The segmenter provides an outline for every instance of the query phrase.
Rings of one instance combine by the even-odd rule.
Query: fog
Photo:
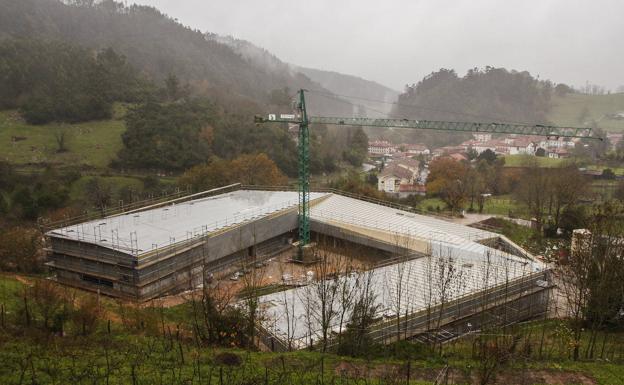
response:
[[[613,89],[624,84],[624,41],[624,2],[616,0],[571,1],[567,0],[534,1],[520,0],[433,1],[393,0],[302,1],[296,0],[245,1],[239,0],[137,0],[141,4],[153,5],[189,27],[248,40],[271,51],[283,60],[298,65],[352,74],[376,81],[399,90],[407,83],[414,83],[427,74],[442,67],[455,69],[460,74],[473,67],[495,66],[528,71],[541,78],[583,87],[587,81]]]

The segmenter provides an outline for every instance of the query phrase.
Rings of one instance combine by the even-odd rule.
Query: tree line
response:
[[[397,118],[460,121],[474,121],[489,122],[496,121],[541,124],[547,123],[547,114],[551,107],[551,97],[556,94],[569,92],[565,85],[555,85],[549,81],[538,80],[525,71],[517,71],[487,66],[483,69],[475,68],[469,70],[463,77],[458,75],[455,70],[443,68],[426,76],[418,83],[406,85],[404,92],[399,95],[398,102],[391,114]],[[411,141],[427,143],[432,146],[446,145],[450,143],[458,143],[466,139],[467,135],[422,131],[404,133],[408,138],[419,139]]]

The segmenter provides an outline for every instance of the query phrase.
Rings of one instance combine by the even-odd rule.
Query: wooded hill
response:
[[[330,92],[303,74],[293,69],[284,70],[288,65],[274,57],[273,63],[254,60],[238,51],[232,44],[227,44],[216,36],[192,29],[183,25],[152,7],[136,5],[125,6],[121,3],[109,0],[96,3],[92,0],[74,0],[63,2],[56,0],[0,0],[0,38],[21,38],[56,40],[97,51],[109,48],[126,57],[129,63],[142,74],[157,82],[162,81],[172,73],[184,83],[189,83],[194,92],[212,98],[219,104],[244,112],[257,113],[260,107],[272,106],[271,92],[287,88],[292,91],[302,88]],[[314,113],[326,115],[351,115],[354,107],[348,103],[337,103],[333,100],[311,95],[308,104]]]

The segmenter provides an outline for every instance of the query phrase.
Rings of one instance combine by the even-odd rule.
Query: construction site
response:
[[[271,350],[292,350],[332,344],[348,329],[348,320],[356,318],[355,308],[372,320],[366,324],[367,335],[377,343],[390,343],[404,338],[430,343],[444,342],[490,326],[502,326],[546,315],[552,284],[549,267],[499,233],[456,223],[444,218],[418,213],[411,207],[325,188],[312,189],[310,185],[310,141],[309,124],[493,133],[596,139],[589,128],[580,128],[500,123],[449,122],[400,119],[340,118],[308,116],[305,101],[305,90],[300,90],[294,114],[269,114],[267,119],[256,115],[255,124],[273,123],[297,127],[298,177],[296,188],[247,186],[236,184],[136,207],[123,207],[114,214],[68,221],[45,232],[50,244],[48,264],[58,282],[119,298],[141,302],[180,292],[213,287],[225,281],[243,303],[250,294],[238,282],[241,278],[247,282],[261,314],[254,326],[258,331],[258,343]]]
[[[363,277],[368,276],[366,290],[373,291],[378,315],[372,333],[377,341],[390,342],[400,338],[425,338],[450,339],[484,323],[511,323],[544,315],[550,283],[546,266],[502,235],[415,213],[406,208],[386,202],[366,200],[333,190],[311,191],[309,199],[311,244],[314,250],[305,262],[297,259],[298,195],[297,191],[231,185],[92,220],[71,224],[46,232],[50,244],[48,264],[58,282],[118,298],[140,302],[208,285],[214,280],[235,281],[250,269],[263,270],[262,286],[279,286],[278,291],[259,297],[264,321],[258,326],[264,345],[275,350],[300,349],[319,341],[321,330],[316,284],[329,281],[348,289],[354,298],[362,288]],[[348,258],[349,271],[343,270],[337,263],[323,275],[318,268],[320,251],[341,255],[342,266]],[[339,334],[350,314],[336,301],[332,313],[343,313],[343,320],[334,319],[330,326],[332,335]],[[397,334],[397,317],[402,331]]]

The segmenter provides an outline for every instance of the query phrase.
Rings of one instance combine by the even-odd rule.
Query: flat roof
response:
[[[147,252],[233,225],[259,219],[280,211],[298,206],[298,193],[293,191],[272,191],[239,190],[231,192],[175,204],[171,204],[148,210],[113,216],[48,231],[47,236],[57,237],[86,242],[136,255]],[[327,195],[323,193],[311,193],[311,200]]]
[[[332,292],[332,287],[337,287],[337,293],[347,293],[351,302],[360,299],[365,291],[372,294],[377,318],[387,318],[396,317],[397,312],[402,315],[420,312],[437,305],[444,299],[445,303],[450,303],[461,298],[526,277],[545,268],[542,263],[512,258],[503,253],[492,252],[487,259],[484,255],[481,259],[465,258],[448,250],[443,257],[427,256],[363,272],[343,276],[336,280],[329,279],[325,290],[317,288],[313,282],[308,282],[303,286],[259,297],[260,308],[263,313],[263,326],[270,333],[284,341],[291,340],[295,348],[300,349],[307,345],[310,335],[316,343],[322,338],[321,319],[321,296]],[[340,316],[343,312],[343,303],[339,294],[332,300],[326,300],[326,304],[330,302],[335,315],[330,326],[332,332],[338,333],[345,328],[351,316],[352,303],[344,312],[344,323],[340,325]],[[307,277],[292,277],[306,282]],[[438,313],[433,313],[432,320],[436,319]],[[440,287],[446,287],[446,291],[442,293]]]
[[[146,210],[107,217],[49,231],[48,236],[85,242],[135,255],[139,255],[234,225],[263,218],[271,214],[298,207],[298,192],[291,191],[237,190],[235,191]],[[311,193],[311,200],[310,217],[313,221],[336,225],[392,243],[398,235],[420,244],[419,252],[424,247],[434,255],[442,255],[450,250],[454,253],[461,253],[465,257],[482,258],[485,252],[495,250],[479,242],[486,239],[497,238],[498,234],[424,215],[420,215],[386,206],[332,193]]]

